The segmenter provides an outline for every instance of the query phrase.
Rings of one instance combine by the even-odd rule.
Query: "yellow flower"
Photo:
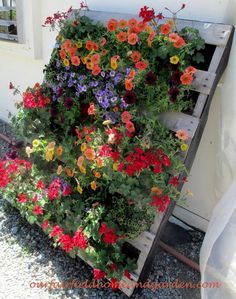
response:
[[[81,41],[77,41],[75,44],[76,47],[78,48],[82,48],[83,45]]]
[[[180,60],[178,56],[175,55],[175,56],[170,57],[170,63],[174,64],[178,64],[179,60]]]
[[[69,66],[70,64],[69,60],[65,58],[63,61],[64,65],[65,66]]]
[[[118,163],[114,163],[113,166],[113,171],[117,171],[118,169]]]
[[[40,145],[40,141],[38,139],[34,139],[32,142],[33,147],[35,148],[39,146]]]
[[[86,143],[82,143],[81,146],[81,151],[84,152],[87,148],[87,147]]]
[[[189,189],[187,189],[186,192],[187,195],[190,196],[194,196],[193,192]]]
[[[187,151],[188,149],[188,145],[184,143],[182,144],[181,145],[181,150],[183,151]]]
[[[111,60],[111,68],[114,70],[116,70],[118,66],[117,61],[115,60]]]
[[[29,159],[32,152],[33,154],[33,151],[31,147],[27,146],[25,150],[25,151],[27,155]]]
[[[97,182],[93,181],[89,184],[91,185],[91,189],[95,191],[97,187],[96,183]]]
[[[82,166],[79,168],[81,173],[86,174],[86,168]]]
[[[83,64],[86,64],[87,63],[89,58],[86,56],[81,58]]]
[[[50,149],[46,151],[45,158],[47,162],[48,160],[48,162],[52,160],[53,160],[54,154],[54,149]]]
[[[111,120],[105,120],[104,122],[103,120],[103,125],[107,125],[111,124]]]
[[[77,187],[77,191],[81,194],[82,194],[83,190],[82,188],[78,183]]]
[[[60,146],[56,148],[56,152],[57,156],[61,156],[63,152],[63,148],[64,147]]]

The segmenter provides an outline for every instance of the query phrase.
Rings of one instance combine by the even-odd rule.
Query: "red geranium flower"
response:
[[[36,205],[33,210],[34,214],[37,215],[43,215],[43,211],[40,205]]]
[[[94,268],[93,270],[94,278],[99,280],[100,279],[104,278],[104,276],[105,278],[107,274],[103,271],[99,269]]]
[[[63,233],[63,232],[62,228],[58,225],[57,225],[53,227],[51,234],[52,237],[59,236]]]

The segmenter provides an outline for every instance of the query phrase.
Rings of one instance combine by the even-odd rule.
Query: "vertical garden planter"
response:
[[[231,25],[219,24],[187,20],[177,19],[176,22],[178,30],[187,26],[198,29],[201,37],[205,39],[206,47],[204,54],[206,61],[202,67],[202,69],[198,69],[191,87],[193,100],[195,103],[194,109],[187,114],[183,113],[169,112],[163,113],[157,116],[166,127],[171,131],[176,132],[180,129],[184,129],[189,133],[188,150],[183,158],[186,168],[190,170],[194,160],[207,120],[212,99],[218,83],[227,65],[234,35],[234,27]],[[132,295],[135,289],[135,282],[144,282],[150,268],[155,255],[158,249],[158,242],[167,222],[173,211],[175,205],[173,202],[164,213],[156,215],[155,221],[148,231],[143,232],[136,240],[129,242],[129,251],[136,255],[138,267],[131,275],[131,281],[127,277],[123,277],[122,281],[126,287],[122,287],[122,283],[120,289],[128,296]],[[125,14],[95,11],[83,11],[82,14],[87,16],[96,21],[100,21],[105,24],[110,18],[119,19],[128,19],[136,16],[129,14]],[[85,260],[89,265],[93,266],[89,261]],[[182,185],[179,188],[181,191]],[[83,259],[83,256],[79,256]]]
[[[18,153],[27,160],[18,158],[17,153],[10,153],[9,158],[0,162],[0,187],[5,189],[5,194],[27,219],[31,223],[38,223],[49,236],[71,256],[78,256],[94,268],[94,279],[110,278],[113,284],[119,282],[119,288],[130,297],[137,287],[136,283],[144,282],[157,249],[161,234],[180,194],[184,181],[185,169],[190,170],[206,123],[211,102],[218,82],[228,62],[234,31],[233,26],[184,20],[163,20],[164,26],[157,25],[154,10],[149,10],[153,16],[149,21],[153,28],[145,22],[137,22],[134,15],[92,11],[80,11],[80,15],[84,15],[90,18],[73,19],[73,11],[68,22],[62,23],[70,14],[70,10],[66,13],[57,13],[47,19],[45,23],[54,26],[53,20],[59,21],[60,32],[50,62],[45,68],[45,82],[27,89],[18,105],[19,113],[13,119],[14,126],[24,138],[28,138],[23,151]],[[193,53],[197,57],[205,56],[205,64],[193,65]],[[90,19],[106,24],[110,18],[107,28],[98,23],[93,24]],[[148,13],[146,6],[140,12]],[[20,92],[11,84],[15,93]]]

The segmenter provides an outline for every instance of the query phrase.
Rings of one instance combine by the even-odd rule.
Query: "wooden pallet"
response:
[[[162,113],[159,117],[160,121],[168,128],[174,132],[180,129],[184,129],[188,131],[190,137],[189,142],[189,148],[184,158],[184,162],[187,169],[190,170],[194,160],[208,116],[209,110],[214,93],[220,78],[227,65],[231,49],[234,32],[234,28],[232,25],[218,24],[203,22],[177,19],[177,28],[179,29],[188,26],[198,29],[200,33],[201,37],[205,39],[207,45],[211,45],[216,48],[211,52],[213,53],[207,71],[201,70],[197,72],[191,88],[193,91],[198,93],[197,100],[192,115],[182,113],[170,112]],[[130,284],[129,288],[120,286],[120,288],[127,296],[131,296],[136,288],[133,282],[144,282],[151,267],[152,262],[157,250],[159,240],[167,222],[173,211],[175,203],[171,204],[165,213],[157,214],[154,222],[148,231],[143,232],[136,240],[128,242],[140,252],[137,262],[138,268],[132,274],[132,282],[124,276],[121,282],[125,284]],[[110,18],[121,19],[127,19],[138,16],[127,14],[93,11],[83,11],[82,14],[87,16],[96,21],[100,21],[105,25]],[[93,266],[89,261],[85,261],[91,266]],[[179,190],[183,189],[181,184]],[[83,260],[85,259],[81,256]]]

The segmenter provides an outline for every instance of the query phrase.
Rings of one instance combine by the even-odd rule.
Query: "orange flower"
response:
[[[128,22],[129,26],[132,27],[136,26],[138,23],[138,22],[135,18],[131,18]]]
[[[120,20],[118,24],[118,26],[122,29],[127,27],[128,23],[126,20]]]
[[[94,65],[92,71],[92,73],[95,77],[96,76],[101,72],[101,68],[97,65]]]
[[[133,80],[136,72],[134,71],[136,70],[132,69],[129,74],[129,76],[128,74],[129,78]]]
[[[129,120],[126,124],[126,129],[129,131],[127,132],[133,133],[131,132],[135,132],[135,128],[133,123],[130,121]]]
[[[178,130],[175,135],[178,139],[185,141],[189,138],[188,133],[187,131],[182,129],[183,130]]]
[[[139,32],[137,29],[136,25],[135,27],[130,27],[128,31],[128,35],[131,35],[129,34],[135,33],[135,34]]]
[[[111,32],[115,31],[117,29],[118,25],[118,21],[114,19],[110,19],[108,22],[107,27],[108,31]]]
[[[61,156],[63,152],[63,148],[64,147],[60,146],[56,148],[56,154],[57,156]]]
[[[185,42],[183,38],[181,37],[179,37],[177,41],[173,44],[175,48],[182,48],[185,44]]]
[[[131,57],[133,61],[134,62],[136,62],[140,61],[141,57],[141,56],[140,52],[136,51],[133,51]]]
[[[91,161],[93,161],[95,158],[95,151],[91,148],[89,148],[85,150],[84,154],[87,159]]]
[[[75,56],[76,56],[77,47],[76,49],[76,47],[72,47],[68,49],[67,50],[67,51],[70,57]]]
[[[80,58],[77,56],[73,56],[72,58],[71,56],[71,61],[72,65],[77,66],[81,65],[80,64]]]
[[[125,82],[125,89],[129,91],[131,91],[133,88],[133,84],[131,79],[126,79]]]
[[[138,28],[139,32],[145,31],[147,27],[147,23],[139,22],[136,27]]]
[[[88,51],[92,51],[94,48],[94,42],[90,40],[86,41],[86,48]]]
[[[100,157],[99,156],[96,160],[97,164],[99,168],[103,167],[103,159]]]
[[[101,174],[98,172],[94,170],[93,173],[96,178],[101,178]]]
[[[157,187],[152,187],[151,190],[151,192],[156,193],[157,196],[160,196],[162,194],[162,190]]]
[[[193,78],[191,74],[189,73],[184,73],[180,78],[182,84],[185,85],[191,85],[191,84],[193,80]]]
[[[117,34],[117,38],[118,42],[125,42],[127,37],[127,36],[126,32],[121,31],[122,32],[120,32]]]
[[[112,109],[114,112],[118,112],[119,111],[119,107],[117,106],[116,106]]]
[[[64,49],[69,50],[67,49],[71,48],[72,44],[71,40],[69,40],[67,39],[62,45],[62,49]]]
[[[148,64],[142,61],[140,61],[136,63],[135,66],[137,69],[141,70],[145,70],[148,66]]]
[[[86,64],[86,68],[90,70],[93,70],[94,65],[90,62],[87,62]]]
[[[100,41],[100,46],[103,47],[107,42],[106,38],[102,37]]]
[[[68,167],[65,168],[66,173],[69,177],[73,177],[75,173],[75,169],[72,170]]]
[[[108,54],[108,50],[104,49],[103,49],[101,53],[103,55],[101,56],[106,56]]]
[[[128,122],[132,119],[132,115],[127,111],[124,111],[121,115],[121,119],[123,123],[127,123]]]
[[[197,69],[191,66],[190,66],[186,68],[185,72],[188,73],[193,74],[197,72]]]
[[[93,181],[90,183],[91,189],[95,191],[97,187],[96,183],[97,182]]]
[[[99,64],[100,60],[100,55],[99,54],[95,54],[91,56],[91,61],[94,65]]]
[[[169,36],[169,41],[174,42],[174,43],[178,41],[177,40],[181,37],[176,33],[170,33]]]
[[[97,43],[94,43],[93,46],[94,51],[98,51],[99,49],[99,47]]]
[[[138,35],[135,33],[131,33],[128,37],[128,43],[131,45],[135,45],[138,41]]]
[[[64,50],[60,50],[59,53],[61,59],[65,59],[66,57],[66,52]]]
[[[165,35],[169,34],[169,33],[171,29],[171,27],[169,23],[165,23],[167,24],[163,24],[161,27],[161,33]]]

